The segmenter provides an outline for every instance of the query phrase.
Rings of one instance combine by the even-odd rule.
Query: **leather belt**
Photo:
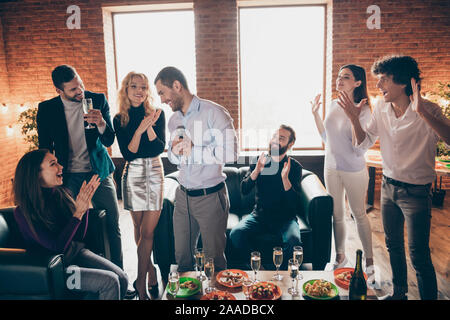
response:
[[[188,196],[195,197],[207,195],[218,191],[222,189],[224,186],[225,185],[224,182],[222,182],[217,185],[209,188],[199,189],[186,189],[184,186],[180,185],[181,190],[185,192]]]
[[[383,176],[383,177],[387,183],[399,187],[405,187],[403,188],[412,187],[426,187],[431,186],[431,183],[423,185],[415,184],[411,184],[399,181],[388,177],[384,175]]]

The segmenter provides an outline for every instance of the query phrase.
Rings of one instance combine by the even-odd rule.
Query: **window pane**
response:
[[[282,124],[291,125],[296,132],[297,138],[294,148],[321,148],[322,144],[311,111],[310,101],[319,93],[323,94],[324,60],[324,21],[325,11],[323,6],[302,6],[290,7],[240,8],[241,85],[242,109],[242,134],[241,139],[243,148],[266,148],[273,132]]]
[[[195,39],[194,14],[192,10],[183,10],[181,11],[162,11],[135,13],[114,14],[115,43],[118,81],[119,88],[125,75],[131,71],[140,72],[146,74],[150,83],[155,105],[163,109],[166,117],[166,124],[173,113],[170,107],[164,103],[162,106],[153,83],[157,73],[165,66],[175,66],[183,72],[187,79],[190,91],[196,94]],[[166,131],[166,141],[171,137]],[[182,31],[183,37],[179,36]]]

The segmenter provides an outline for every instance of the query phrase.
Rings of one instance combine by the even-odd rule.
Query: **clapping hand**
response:
[[[161,109],[157,109],[159,110],[152,110],[149,115],[145,116],[141,122],[139,126],[136,130],[139,134],[142,134],[151,127],[155,125],[156,121],[158,120],[161,113]]]
[[[289,175],[291,164],[291,158],[288,157],[288,159],[284,164],[283,168],[281,172],[282,181],[285,189],[285,191],[289,190],[292,186],[289,180]]]
[[[258,174],[263,170],[267,161],[267,158],[263,151],[258,159],[255,169],[257,170]]]
[[[136,130],[137,133],[142,134],[150,127],[152,126],[153,117],[152,115],[148,115],[143,118],[140,124]]]
[[[256,180],[257,178],[264,168],[267,161],[267,158],[264,152],[263,151],[259,157],[254,170],[252,171],[251,176],[250,176],[252,180]]]
[[[281,172],[281,176],[283,180],[288,179],[289,171],[290,173],[291,160],[289,157],[288,159],[284,164],[283,168]]]
[[[339,106],[343,109],[347,116],[352,120],[360,119],[359,118],[359,116],[361,112],[361,107],[365,104],[367,103],[367,99],[365,98],[361,100],[357,106],[354,105],[354,103],[349,97],[347,93],[342,91],[343,92],[339,92],[338,102]]]
[[[320,108],[321,103],[320,100],[321,94],[319,94],[315,97],[314,101],[310,101],[312,108],[312,112],[313,114],[318,113],[318,112]]]
[[[74,217],[81,219],[85,213],[89,208],[90,202],[95,192],[100,184],[100,179],[98,175],[94,175],[88,183],[84,181],[76,198],[75,205],[75,210]]]
[[[157,121],[158,120],[160,115],[162,111],[163,110],[160,109],[156,110],[152,110],[149,116],[151,117],[152,121],[152,126],[154,126]]]

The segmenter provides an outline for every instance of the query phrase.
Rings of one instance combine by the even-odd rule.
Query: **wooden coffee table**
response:
[[[301,293],[297,296],[291,296],[288,292],[288,288],[292,286],[292,283],[288,271],[279,271],[283,278],[281,281],[274,281],[271,279],[275,271],[259,271],[257,277],[259,281],[270,281],[280,286],[282,293],[281,300],[305,300],[302,294],[302,288],[304,283],[310,280],[317,279],[323,279],[331,282],[335,285],[333,271],[302,271],[301,272],[303,279],[298,281],[298,291]],[[237,288],[229,288],[216,282],[215,275],[211,285],[217,290],[226,291],[233,294],[236,298],[236,300],[246,300],[241,287]],[[208,280],[206,280],[202,283],[202,287],[199,293],[188,298],[176,298],[175,300],[198,300],[203,296],[204,291],[208,284]],[[344,300],[348,300],[348,291],[336,285],[339,291],[339,299]],[[180,273],[180,277],[187,277],[196,278],[196,272],[192,271]],[[376,300],[377,298],[374,290],[368,288],[367,297],[371,300]],[[161,300],[174,300],[165,290]],[[249,276],[252,281],[254,279],[254,275],[253,271],[245,271]]]

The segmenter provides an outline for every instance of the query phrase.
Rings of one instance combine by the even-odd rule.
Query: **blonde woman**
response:
[[[163,110],[154,108],[148,79],[144,74],[131,72],[123,79],[119,93],[119,112],[115,117],[113,122],[121,152],[126,162],[122,178],[122,197],[125,209],[130,210],[133,221],[135,239],[137,247],[138,265],[137,278],[134,284],[140,299],[147,300],[149,297],[146,286],[147,283],[152,299],[158,297],[158,286],[156,270],[151,261],[151,254],[153,246],[153,237],[155,228],[158,222],[162,207],[163,195],[163,168],[160,155],[164,150],[165,144],[165,119]]]

